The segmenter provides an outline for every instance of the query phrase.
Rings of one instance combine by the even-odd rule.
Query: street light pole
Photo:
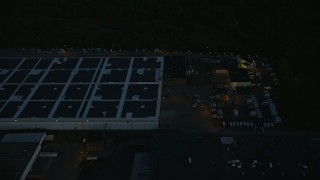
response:
[[[107,127],[107,123],[106,122],[104,130],[104,134],[106,134]]]

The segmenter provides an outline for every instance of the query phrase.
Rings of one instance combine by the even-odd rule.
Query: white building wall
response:
[[[49,122],[23,122],[20,121],[16,122],[0,122],[0,129],[33,129],[37,129],[37,128],[41,129],[62,130],[75,130],[73,129],[82,130],[104,130],[107,123],[107,127],[106,128],[110,130],[141,130],[158,129],[158,121],[133,122],[133,121],[112,122],[63,122],[59,121]]]

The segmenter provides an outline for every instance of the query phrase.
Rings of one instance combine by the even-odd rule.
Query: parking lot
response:
[[[162,114],[160,121],[164,128],[168,127],[182,129],[189,129],[196,128],[197,124],[205,129],[217,130],[223,128],[251,129],[255,131],[263,131],[280,127],[282,124],[282,120],[277,103],[273,97],[274,94],[278,94],[277,89],[279,83],[275,73],[267,59],[249,55],[243,58],[250,60],[248,62],[242,58],[238,58],[238,62],[242,61],[248,65],[247,70],[251,85],[246,87],[238,87],[236,88],[231,86],[229,76],[223,68],[228,68],[237,57],[227,54],[222,55],[215,55],[200,57],[187,57],[187,86],[183,87],[164,87],[163,95],[165,96],[162,102]]]
[[[43,148],[41,152],[57,152],[57,157],[38,157],[34,165],[31,174],[30,172],[30,177],[41,177],[48,180],[53,179],[77,179],[81,171],[79,164],[82,160],[85,155],[83,144],[79,142],[77,143],[75,142],[69,143],[63,142],[65,143],[46,143]]]
[[[310,147],[311,138],[291,136],[264,136],[256,137],[243,135],[241,136],[233,136],[233,142],[228,145],[224,145],[223,150],[223,154],[225,161],[226,173],[229,178],[244,179],[268,179],[272,178],[287,179],[316,179],[320,173],[316,172],[319,165],[315,157],[319,157],[319,152],[317,152],[316,147]]]
[[[214,123],[211,119],[211,116],[209,103],[208,90],[198,87],[173,87],[166,90],[167,91],[166,98],[162,102],[160,118],[160,128],[164,128],[175,129],[181,131],[191,132],[214,131]],[[196,93],[201,98],[192,98]],[[196,106],[193,106],[197,100],[200,101]]]

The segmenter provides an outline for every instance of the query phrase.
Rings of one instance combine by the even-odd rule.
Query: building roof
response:
[[[34,157],[37,156],[35,153],[39,145],[43,140],[45,136],[45,133],[22,133],[20,134],[6,134],[1,141],[0,146],[0,169],[1,179],[20,179],[23,175],[25,171],[28,171],[27,166],[29,165],[30,161],[34,161]]]
[[[7,134],[2,138],[1,143],[34,143],[38,143],[42,141],[43,141],[44,137],[45,137],[45,133],[44,133],[38,132],[40,133],[21,133],[11,134]]]
[[[33,154],[36,149],[38,145],[38,143],[0,143],[0,169],[1,179],[20,179]]]
[[[57,119],[67,121],[76,119],[85,121],[88,119],[91,121],[98,119],[123,121],[141,119],[154,121],[158,119],[160,112],[160,106],[163,66],[163,57],[63,57],[41,58],[35,57],[33,58],[4,58],[0,59],[0,121],[36,121],[39,119],[47,121],[53,121]]]

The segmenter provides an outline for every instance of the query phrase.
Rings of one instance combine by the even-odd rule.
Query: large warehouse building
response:
[[[162,83],[162,77],[164,62],[164,57],[68,57],[64,58],[58,57],[56,58],[24,58],[0,59],[0,129],[20,129],[33,128],[58,129],[158,129],[160,110]]]

